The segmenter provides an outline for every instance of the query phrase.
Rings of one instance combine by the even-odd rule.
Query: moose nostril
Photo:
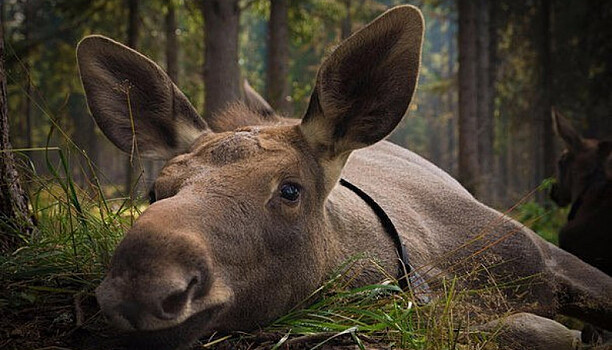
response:
[[[199,278],[196,276],[191,279],[191,280],[185,290],[174,293],[167,297],[162,301],[162,309],[165,315],[169,317],[173,317],[180,313],[184,308],[191,296],[191,292],[199,282]]]
[[[140,321],[142,307],[139,303],[132,301],[123,301],[119,306],[119,312],[123,318],[125,318],[130,324],[130,325],[136,329],[139,329],[139,325]]]

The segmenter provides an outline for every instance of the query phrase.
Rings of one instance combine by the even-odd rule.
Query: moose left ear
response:
[[[245,78],[243,85],[244,95],[244,103],[248,108],[264,117],[273,118],[275,113],[274,110],[266,100],[260,95],[256,92]]]
[[[350,151],[376,143],[388,135],[398,124],[406,112],[416,87],[419,71],[424,22],[420,11],[412,6],[400,6],[386,12],[342,43],[321,66],[317,76],[317,81],[306,113],[302,120],[300,128],[309,145],[324,158],[331,159],[340,157],[346,160]]]
[[[187,151],[193,141],[203,133],[209,131],[207,123],[201,118],[182,92],[172,82],[166,73],[155,63],[141,54],[111,39],[98,35],[85,37],[77,46],[77,58],[79,69],[89,108],[97,124],[104,133],[118,148],[127,153],[138,152],[143,158],[160,159],[168,159]]]
[[[554,130],[557,135],[564,140],[565,143],[569,150],[576,152],[582,150],[584,146],[583,140],[580,134],[576,131],[568,120],[557,110],[553,107],[552,111],[553,127]]]

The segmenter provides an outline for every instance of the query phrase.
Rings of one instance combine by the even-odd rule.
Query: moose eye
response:
[[[299,185],[292,183],[286,183],[280,186],[280,194],[282,198],[286,200],[291,202],[295,202],[299,199],[300,193],[300,189]]]

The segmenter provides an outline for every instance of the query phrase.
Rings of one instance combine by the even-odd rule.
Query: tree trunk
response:
[[[493,164],[492,173],[492,177],[490,183],[491,187],[491,199],[493,204],[497,206],[501,205],[503,195],[501,193],[503,189],[501,177],[501,166],[504,153],[499,150],[499,142],[498,138],[503,138],[503,136],[498,135],[496,131],[502,129],[497,125],[501,122],[499,117],[495,118],[496,113],[495,102],[497,95],[496,85],[498,64],[498,59],[497,48],[498,42],[499,12],[499,2],[494,1],[489,3],[488,9],[489,13],[489,25],[486,29],[489,33],[489,95],[489,110],[491,121],[491,134],[492,160]],[[495,148],[496,140],[498,145],[497,149]]]
[[[139,35],[139,0],[128,0],[128,38],[127,42],[128,46],[134,49],[138,49]],[[136,171],[134,167],[139,165],[138,164],[137,154],[129,154],[126,163],[126,168],[125,189],[127,197],[132,197],[135,190],[134,177]]]
[[[447,171],[454,176],[457,177],[457,159],[456,150],[457,152],[456,137],[457,119],[455,94],[455,90],[451,88],[448,91],[446,95],[449,115],[446,131],[448,142],[447,147],[448,167]],[[450,35],[447,39],[448,45],[448,57],[447,68],[448,70],[447,75],[448,75],[447,79],[452,80],[455,74],[456,56],[455,51],[456,33],[449,30]]]
[[[493,176],[493,120],[491,100],[490,54],[489,8],[489,0],[478,0],[477,27],[477,33],[478,37],[477,44],[478,55],[477,60],[477,107],[478,129],[478,156],[480,171],[481,200],[487,204],[491,205],[493,201],[492,194],[493,186],[492,182]]]
[[[289,86],[288,82],[289,72],[289,31],[288,20],[289,0],[271,0],[270,18],[268,28],[268,51],[267,74],[267,97],[270,104],[275,110],[285,115],[292,115],[290,102],[287,97],[289,96]]]
[[[177,28],[176,9],[174,1],[168,0],[166,7],[165,25],[166,45],[165,51],[166,63],[166,72],[173,82],[177,85],[179,84],[179,71],[178,64],[179,48],[177,34]],[[164,161],[156,160],[144,160],[145,176],[145,183],[147,191],[151,186],[165,163]]]
[[[535,181],[537,185],[541,183],[544,178],[554,176],[556,159],[553,140],[553,136],[551,110],[552,106],[551,99],[551,54],[550,15],[551,13],[550,0],[540,0],[539,9],[540,20],[539,21],[538,49],[538,57],[540,73],[539,89],[540,99],[537,104],[538,114],[537,112],[538,135],[536,136],[539,159],[536,159],[535,169],[537,169]],[[546,197],[546,192],[538,192],[537,198],[539,202],[543,202]]]
[[[32,85],[30,71],[30,57],[32,45],[31,44],[31,31],[33,20],[33,10],[31,0],[25,0],[25,6],[24,33],[26,45],[23,59],[26,76],[26,81],[24,101],[24,113],[26,121],[26,148],[32,148],[33,146],[32,136],[33,132],[31,100],[32,96]],[[32,152],[27,152],[28,156],[32,156]]]
[[[137,49],[138,45],[140,29],[138,15],[139,17],[139,0],[128,0],[128,46],[134,49]]]
[[[238,38],[240,9],[238,0],[203,0],[201,8],[205,23],[205,54],[204,73],[205,95],[205,111],[204,116],[214,130],[215,125],[214,118],[215,114],[223,110],[232,102],[238,100],[241,96],[241,86],[240,71],[238,63]]]
[[[346,9],[346,15],[343,20],[342,23],[341,32],[341,36],[342,40],[346,39],[347,38],[351,35],[352,31],[351,5],[351,0],[345,0],[342,2],[344,2]]]
[[[29,214],[28,205],[28,199],[20,184],[16,168],[14,155],[11,151],[11,146],[9,138],[8,109],[6,83],[6,73],[4,65],[4,22],[2,16],[0,16],[0,147],[1,151],[0,158],[0,250],[5,251],[9,251],[13,249],[18,245],[19,241],[18,235],[30,232],[34,226],[33,220]]]
[[[459,28],[459,166],[458,170],[459,180],[473,195],[480,199],[480,179],[477,128],[477,77],[476,70],[477,54],[476,11],[477,2],[472,0],[458,0]]]
[[[178,85],[178,45],[176,32],[177,28],[175,9],[174,3],[172,1],[168,1],[167,7],[166,22],[166,54],[167,72],[170,77],[174,83]]]

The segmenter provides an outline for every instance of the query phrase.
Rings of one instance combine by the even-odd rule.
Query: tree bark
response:
[[[204,116],[214,130],[214,116],[225,108],[232,102],[238,100],[241,96],[241,86],[240,71],[238,63],[238,38],[240,9],[238,0],[203,0],[201,8],[205,24],[205,61],[204,65],[205,107]]]
[[[288,98],[289,94],[289,31],[288,20],[289,0],[271,0],[270,20],[268,26],[268,51],[267,74],[267,97],[270,104],[275,110],[285,115],[291,115],[291,106]]]
[[[342,2],[344,2],[346,9],[346,15],[343,20],[342,22],[341,31],[341,36],[342,40],[346,39],[347,38],[351,35],[352,31],[351,5],[351,0],[345,0]]]
[[[500,151],[499,142],[503,137],[497,134],[496,130],[500,130],[499,124],[501,124],[500,117],[496,118],[496,110],[495,103],[497,95],[496,85],[498,68],[498,56],[497,51],[498,41],[499,13],[500,11],[498,2],[493,1],[488,4],[489,18],[489,25],[486,29],[489,33],[489,45],[488,49],[489,53],[489,110],[491,121],[491,125],[492,169],[492,177],[490,182],[491,188],[490,187],[492,204],[499,206],[502,204],[503,195],[501,194],[504,188],[502,185],[501,174],[501,166],[504,153]],[[494,147],[497,139],[497,149]]]
[[[493,186],[492,182],[493,178],[493,119],[491,99],[491,94],[490,55],[489,0],[478,0],[477,27],[477,33],[478,37],[477,44],[478,55],[477,60],[477,107],[478,129],[478,156],[480,171],[480,185],[483,190],[481,194],[481,200],[490,205],[494,202],[492,194]]]
[[[134,49],[137,49],[139,40],[139,35],[140,29],[138,15],[139,17],[139,0],[129,0],[128,3],[128,46]]]
[[[8,107],[6,84],[6,73],[4,65],[4,22],[2,16],[0,16],[0,147],[1,151],[0,158],[0,250],[5,251],[9,251],[15,248],[19,242],[19,238],[18,234],[28,233],[33,229],[34,225],[33,221],[29,213],[28,204],[28,199],[20,184],[13,153],[11,151],[11,146],[9,138]]]
[[[476,63],[478,58],[476,41],[477,37],[476,27],[477,2],[472,0],[458,0],[459,28],[459,166],[458,170],[459,180],[472,194],[479,198],[481,193],[480,188],[480,178],[477,129],[478,124],[477,115],[477,84]]]
[[[551,48],[550,17],[551,11],[550,0],[540,0],[538,11],[540,18],[539,22],[538,35],[539,42],[537,46],[538,50],[539,80],[539,90],[540,98],[536,107],[538,109],[536,122],[537,124],[536,149],[537,155],[535,167],[536,171],[535,178],[535,184],[539,185],[544,178],[554,176],[556,159],[553,140],[553,136],[551,110],[552,106],[551,97]],[[546,193],[538,191],[537,198],[539,202],[543,202],[546,197]]]
[[[33,134],[31,101],[32,91],[32,85],[30,71],[30,56],[32,47],[31,42],[31,31],[33,20],[33,10],[31,0],[26,0],[25,5],[24,36],[25,36],[26,48],[23,59],[26,76],[26,85],[25,89],[26,91],[24,99],[24,113],[26,120],[26,148],[32,148],[33,146],[32,134]],[[31,153],[29,152],[25,154],[31,157]]]
[[[450,116],[447,122],[446,132],[448,141],[447,147],[448,167],[447,171],[454,176],[457,176],[458,171],[457,168],[457,146],[456,142],[457,116],[455,93],[454,89],[449,89],[446,96],[449,114]],[[451,80],[454,79],[456,61],[455,46],[456,34],[454,30],[451,34],[449,29],[450,37],[447,37],[448,46],[447,79]]]
[[[172,1],[168,1],[166,17],[166,54],[167,72],[174,83],[178,85],[178,50],[179,50],[176,33],[177,29],[175,6]]]

